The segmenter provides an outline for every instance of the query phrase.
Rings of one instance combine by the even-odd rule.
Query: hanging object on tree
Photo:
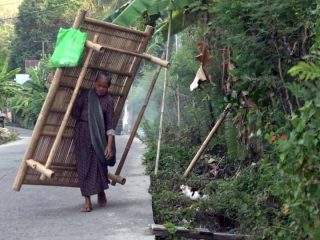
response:
[[[201,80],[202,82],[204,81],[208,81],[208,79],[204,70],[201,64],[200,66],[193,81],[190,86],[190,91],[192,91],[197,88],[199,88],[197,87],[201,84]]]
[[[201,64],[199,68],[193,81],[190,86],[190,91],[192,91],[197,88],[198,88],[200,84],[206,81],[210,81],[211,80],[211,76],[207,74],[204,67],[210,63],[212,61],[213,57],[209,52],[208,49],[208,45],[207,45],[204,43],[199,43],[198,46],[198,50],[199,54],[195,57],[197,61],[199,61]]]
[[[199,61],[203,67],[204,67],[210,63],[212,62],[213,56],[209,53],[208,49],[208,45],[207,45],[204,43],[199,43],[198,46],[198,50],[199,54],[195,57],[197,61]]]

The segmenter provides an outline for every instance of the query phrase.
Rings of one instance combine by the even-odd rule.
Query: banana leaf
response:
[[[181,11],[187,6],[193,2],[192,0],[176,0],[172,2],[172,7],[170,4],[170,0],[133,0],[113,21],[113,23],[120,25],[127,26],[134,26],[137,20],[146,13],[149,15],[154,15],[164,11],[169,10],[169,6],[170,8],[171,6],[173,11]]]

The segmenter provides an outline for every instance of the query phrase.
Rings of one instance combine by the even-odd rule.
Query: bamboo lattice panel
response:
[[[113,51],[107,50],[101,53],[99,52],[94,52],[90,60],[89,66],[86,72],[81,88],[85,89],[92,88],[94,84],[94,79],[98,70],[105,70],[112,73],[112,79],[109,93],[114,97],[115,109],[114,125],[116,126],[123,108],[125,101],[141,61],[140,58],[130,55]],[[53,103],[45,120],[45,123],[41,131],[40,137],[36,144],[35,150],[31,158],[45,165],[51,148],[55,139],[68,105],[67,95],[72,93],[80,73],[82,66],[74,68],[64,68],[58,89],[55,95]],[[73,137],[75,121],[70,117],[63,135],[61,143],[50,167],[55,173],[54,178],[44,180],[40,180],[40,173],[33,169],[28,167],[25,175],[22,184],[64,186],[75,187],[79,186],[74,153]],[[105,45],[116,48],[138,53],[143,53],[146,49],[149,40],[151,36],[150,28],[144,32],[140,32],[89,18],[85,18],[81,26],[81,31],[88,32],[91,42],[95,34],[99,34],[96,43]],[[86,48],[83,57],[83,63],[86,58],[89,50]]]

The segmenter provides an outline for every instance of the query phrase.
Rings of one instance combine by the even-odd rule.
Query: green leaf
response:
[[[168,11],[169,4],[170,0],[133,0],[113,21],[114,25],[115,24],[126,26],[134,26],[136,23],[138,19],[142,17],[145,12],[149,15],[154,15],[160,13],[164,11]],[[177,11],[181,11],[182,13],[183,8],[187,6],[193,2],[194,1],[188,0],[177,0],[173,1],[173,9],[171,10]]]

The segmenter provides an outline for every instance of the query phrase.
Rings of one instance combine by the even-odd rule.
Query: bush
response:
[[[3,144],[7,143],[8,142],[14,141],[18,139],[18,134],[14,132],[10,132],[7,128],[0,128],[0,145]]]

